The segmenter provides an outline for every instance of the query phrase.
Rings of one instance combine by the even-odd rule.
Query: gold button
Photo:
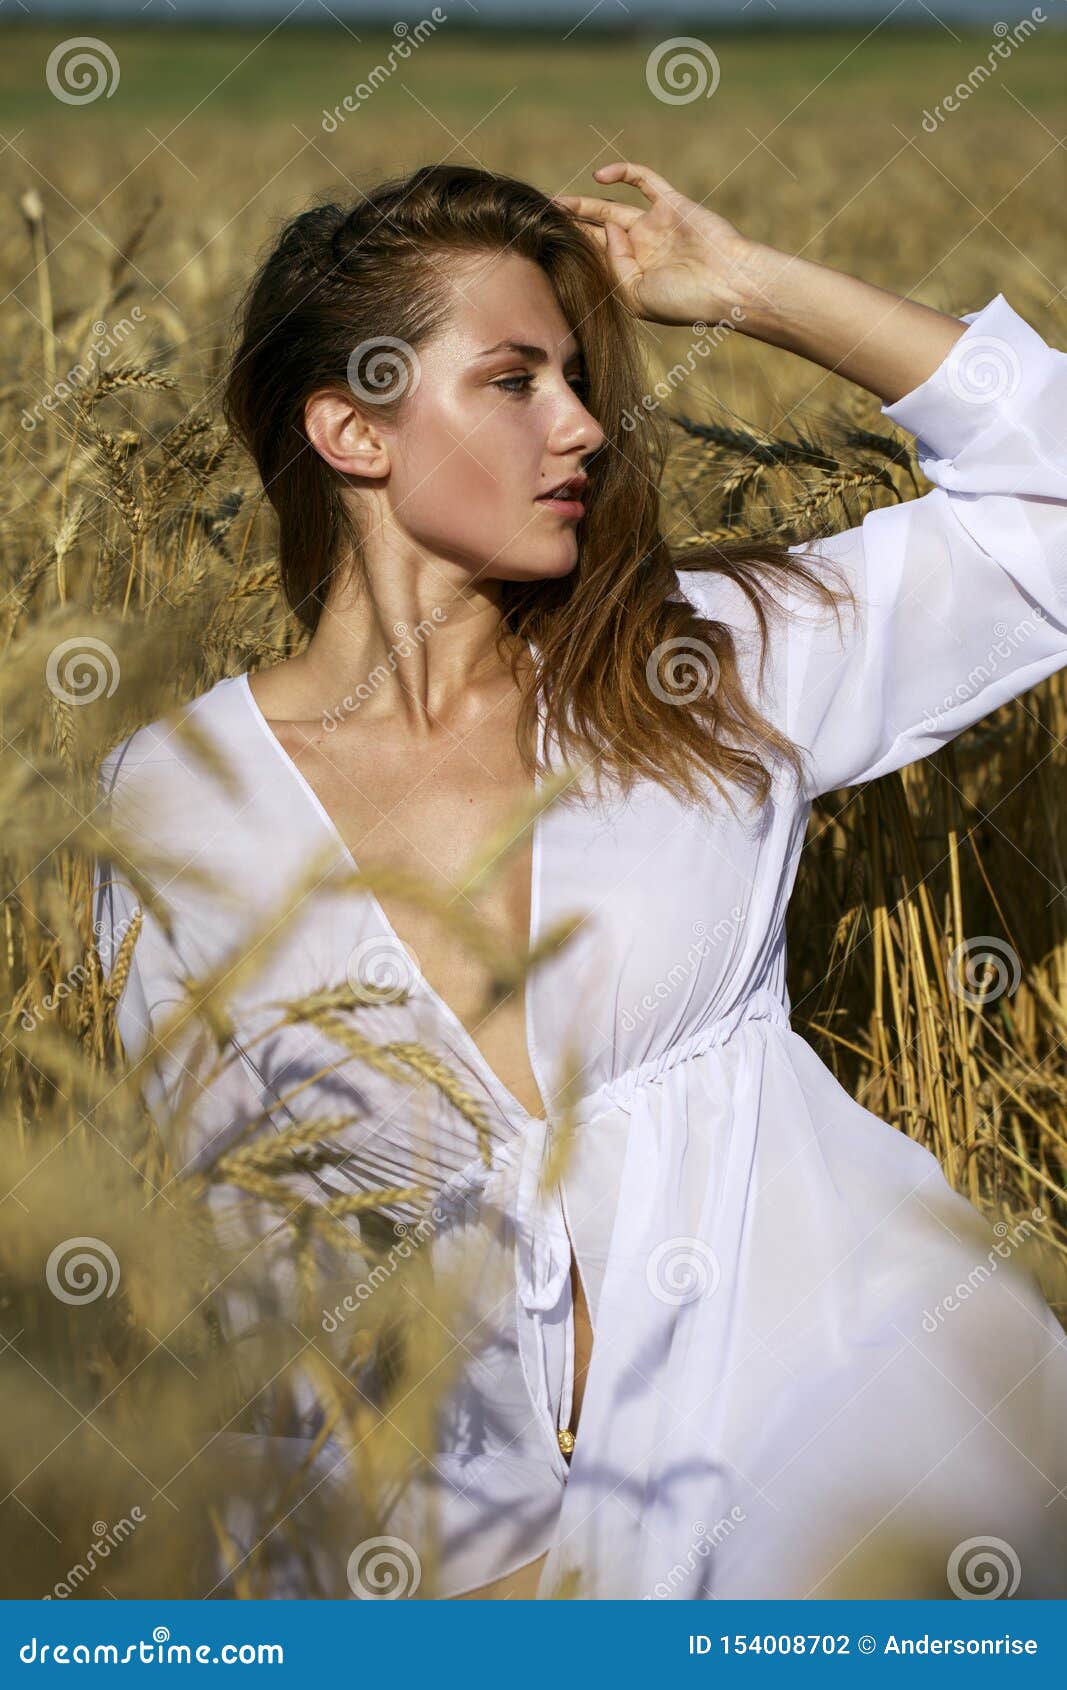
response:
[[[561,1452],[565,1455],[570,1455],[574,1449],[575,1443],[575,1436],[573,1432],[568,1429],[559,1429],[557,1433],[558,1442]]]

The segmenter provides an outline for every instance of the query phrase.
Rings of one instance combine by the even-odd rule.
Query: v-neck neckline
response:
[[[249,670],[235,678],[251,717],[263,733],[335,847],[340,864],[357,876],[363,872],[331,815],[270,724],[251,690]],[[534,1117],[502,1081],[458,1015],[416,965],[412,971],[417,988],[451,1027],[505,1114],[514,1113],[522,1123],[547,1124],[547,1116]],[[531,850],[528,947],[531,954],[537,941],[540,912],[541,811],[537,809],[531,824]],[[529,974],[524,981],[524,1019],[527,1059],[543,1100],[546,1094],[534,1033],[532,978]],[[384,936],[390,939],[407,956],[411,948],[402,940],[370,885],[360,890]],[[538,698],[537,717],[537,760],[543,755],[545,717]],[[539,767],[534,768],[534,796],[543,790]],[[533,640],[526,640],[532,651],[538,652]]]

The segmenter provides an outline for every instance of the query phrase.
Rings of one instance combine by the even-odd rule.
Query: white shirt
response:
[[[1000,1240],[922,1146],[857,1104],[788,1022],[784,921],[813,796],[899,770],[1067,664],[1067,361],[996,294],[929,379],[882,412],[913,434],[933,491],[809,547],[844,568],[861,604],[858,626],[798,598],[773,632],[760,706],[809,756],[810,781],[799,793],[782,778],[760,816],[683,804],[649,781],[623,799],[551,805],[534,825],[531,938],[574,912],[587,917],[574,940],[527,981],[527,1034],[533,1070],[554,1123],[565,1056],[577,1032],[584,1063],[574,1155],[557,1192],[536,1196],[547,1131],[504,1087],[455,1016],[419,976],[409,996],[353,1018],[378,1040],[419,1038],[440,1054],[484,1108],[494,1165],[485,1168],[474,1129],[444,1097],[383,1078],[323,1032],[293,1025],[248,1053],[277,1001],[343,982],[353,958],[404,957],[376,898],[332,888],[355,864],[321,804],[260,713],[244,674],[218,682],[191,704],[190,715],[237,776],[227,792],[162,721],[133,734],[107,758],[100,779],[121,823],[214,879],[215,889],[166,880],[174,940],[147,919],[117,1015],[126,1050],[135,1057],[188,972],[198,976],[235,950],[318,852],[330,866],[320,889],[303,900],[262,970],[230,1000],[240,1060],[195,1099],[194,1165],[302,1073],[334,1065],[278,1119],[360,1115],[333,1138],[349,1159],[305,1179],[309,1194],[427,1183],[439,1206],[427,1233],[436,1264],[479,1248],[486,1264],[471,1363],[444,1409],[433,1471],[399,1500],[386,1530],[416,1546],[431,1490],[443,1511],[440,1595],[461,1594],[550,1550],[539,1595],[574,1567],[580,1595],[607,1597],[952,1596],[987,1540],[1019,1596],[1066,1596],[1067,1362],[1063,1335],[1034,1280],[1001,1252],[976,1287],[974,1270]],[[748,601],[713,572],[680,572],[679,590],[704,612],[733,624],[753,698],[758,647]],[[596,1335],[571,1465],[556,1440],[571,1414],[573,1358],[568,1224]],[[137,899],[97,865],[105,964]],[[163,1123],[182,1090],[183,1069],[161,1061],[145,1093]],[[413,1226],[425,1209],[399,1199],[387,1212]],[[278,1466],[309,1444],[278,1438]],[[316,1476],[342,1459],[331,1443]]]

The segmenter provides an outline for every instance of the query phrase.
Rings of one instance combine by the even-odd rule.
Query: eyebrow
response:
[[[540,366],[548,361],[550,354],[542,347],[505,339],[488,348],[484,349],[475,356],[481,360],[501,351],[509,351],[525,358],[534,365]],[[583,356],[580,347],[568,356],[566,364],[582,361]]]

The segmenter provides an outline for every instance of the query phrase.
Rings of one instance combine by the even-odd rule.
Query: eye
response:
[[[530,383],[534,380],[532,374],[526,373],[521,375],[503,378],[491,384],[506,392],[516,396],[528,392]],[[587,394],[589,384],[584,376],[576,376],[568,379],[573,390],[583,397]]]

